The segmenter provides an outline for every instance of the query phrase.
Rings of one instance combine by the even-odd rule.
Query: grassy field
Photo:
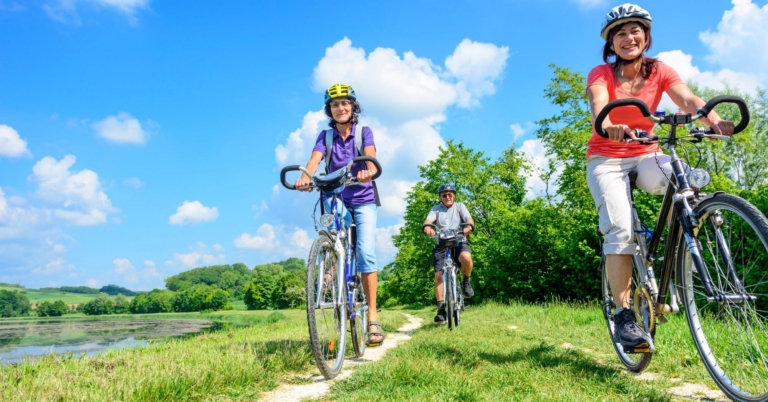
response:
[[[88,302],[98,295],[92,294],[84,294],[64,292],[32,289],[28,289],[10,286],[0,285],[0,290],[5,290],[12,291],[17,290],[26,295],[30,302],[36,305],[39,303],[46,301],[53,302],[60,300],[69,305],[75,305]],[[130,301],[133,297],[127,297]]]
[[[493,401],[510,400],[619,401],[636,400],[661,401],[674,399],[667,390],[685,383],[702,384],[711,389],[716,389],[696,354],[683,316],[675,317],[658,329],[657,351],[646,374],[640,377],[628,374],[619,363],[610,344],[604,322],[597,306],[552,303],[543,305],[491,304],[468,308],[458,329],[449,332],[446,327],[432,324],[433,307],[384,310],[381,315],[386,332],[390,333],[407,321],[403,312],[424,318],[424,326],[415,332],[411,340],[392,350],[380,361],[359,366],[349,378],[336,382],[323,400],[426,400]],[[307,373],[318,373],[310,357],[304,310],[288,310],[265,321],[266,312],[231,311],[211,314],[211,318],[251,324],[246,327],[230,326],[216,332],[158,342],[142,348],[114,350],[93,358],[47,357],[34,362],[0,368],[0,401],[38,400],[111,400],[142,401],[251,400],[282,383],[304,383]]]

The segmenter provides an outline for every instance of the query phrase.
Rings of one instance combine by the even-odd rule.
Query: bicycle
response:
[[[340,373],[346,350],[346,323],[349,319],[349,330],[355,357],[362,357],[365,352],[368,329],[367,314],[368,307],[360,276],[356,269],[356,229],[353,215],[351,224],[346,224],[341,212],[342,201],[341,193],[345,187],[360,184],[350,173],[351,165],[358,162],[372,162],[377,170],[374,180],[381,175],[382,170],[377,160],[368,156],[359,156],[351,160],[347,166],[326,175],[313,176],[304,168],[298,165],[287,166],[281,170],[281,185],[292,190],[298,190],[286,180],[286,174],[291,171],[301,171],[310,178],[310,184],[307,188],[319,190],[320,194],[317,205],[321,205],[320,226],[327,228],[318,230],[318,220],[312,215],[318,235],[311,247],[307,263],[306,302],[308,326],[312,353],[318,368],[326,379],[334,378]],[[324,197],[331,209],[325,212]]]
[[[647,348],[625,348],[618,342],[613,321],[615,303],[606,277],[605,256],[601,260],[603,312],[614,347],[622,363],[631,371],[640,372],[649,365],[655,349],[656,324],[665,324],[667,315],[681,311],[677,299],[682,298],[688,326],[698,352],[708,372],[720,389],[732,399],[746,401],[768,401],[768,274],[765,267],[768,262],[768,220],[759,210],[743,198],[720,191],[706,195],[698,190],[709,183],[710,177],[706,170],[696,167],[687,172],[675,149],[682,142],[696,143],[705,138],[730,138],[702,128],[690,129],[688,135],[677,137],[676,128],[704,117],[719,103],[735,103],[738,107],[742,119],[734,129],[734,134],[741,132],[749,124],[749,112],[743,99],[731,96],[719,96],[712,99],[694,114],[651,114],[646,104],[636,99],[623,99],[610,102],[599,114],[594,124],[599,135],[607,137],[601,125],[609,112],[616,107],[633,106],[654,123],[670,126],[668,137],[653,137],[638,131],[640,142],[660,142],[669,150],[673,172],[654,229],[650,229],[641,222],[631,197],[634,239],[638,246],[633,258],[630,304],[640,326],[652,338]],[[658,263],[660,267],[658,281],[653,269]],[[664,256],[659,256],[659,246],[664,241]],[[666,240],[662,239],[663,230],[667,226]]]
[[[429,224],[436,232],[433,238],[438,246],[445,247],[445,255],[444,264],[441,269],[444,298],[447,316],[447,322],[449,330],[460,325],[460,312],[465,310],[463,291],[459,287],[456,279],[458,268],[453,259],[452,253],[453,249],[460,246],[467,241],[463,232],[450,229],[437,230],[435,224]],[[470,223],[462,223],[459,227],[472,226]]]

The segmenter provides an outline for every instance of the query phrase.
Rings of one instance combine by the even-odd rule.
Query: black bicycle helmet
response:
[[[444,184],[438,188],[438,195],[442,194],[443,192],[450,191],[456,194],[456,190],[454,186],[449,184]]]

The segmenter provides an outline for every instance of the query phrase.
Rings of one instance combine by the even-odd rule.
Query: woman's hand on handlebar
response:
[[[625,141],[625,137],[628,137],[634,140],[638,140],[635,135],[635,131],[628,126],[623,124],[616,124],[603,127],[604,131],[608,134],[608,138],[610,141],[624,143]]]
[[[734,123],[730,121],[720,119],[716,119],[718,120],[714,121],[711,127],[713,131],[717,134],[731,136],[734,132]]]
[[[313,191],[311,187],[309,187],[310,183],[310,179],[305,175],[307,174],[302,174],[300,178],[295,182],[295,188],[300,191],[309,192]]]
[[[363,183],[371,182],[375,173],[375,171],[367,170],[360,170],[357,174],[357,178],[358,182]]]

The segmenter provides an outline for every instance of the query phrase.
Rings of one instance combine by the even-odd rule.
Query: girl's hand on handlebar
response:
[[[622,124],[617,124],[604,127],[604,131],[608,134],[608,138],[610,141],[624,143],[625,141],[625,136],[629,136],[632,140],[637,140],[635,135],[634,130],[630,129],[629,126]]]
[[[311,187],[309,187],[310,183],[310,179],[304,174],[302,174],[300,178],[295,182],[295,188],[300,191],[309,192],[313,191]]]
[[[719,119],[714,121],[711,127],[716,134],[725,135],[732,135],[734,131],[734,123],[726,120]]]
[[[364,183],[371,182],[375,172],[374,172],[370,170],[360,170],[357,174],[357,179],[360,183]]]

